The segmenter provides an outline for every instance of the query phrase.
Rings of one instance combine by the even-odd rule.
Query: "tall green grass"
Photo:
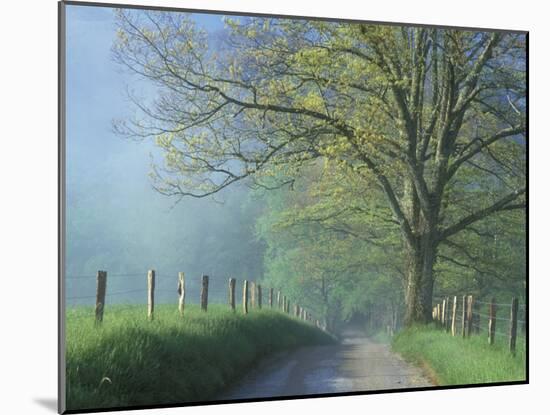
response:
[[[162,305],[155,308],[155,321],[147,321],[144,306],[110,306],[106,311],[103,324],[97,328],[93,322],[93,311],[89,306],[67,310],[67,353],[67,406],[69,410],[126,406],[165,404],[208,400],[214,398],[243,374],[258,359],[271,353],[301,345],[331,343],[333,338],[313,326],[276,311],[266,310],[254,310],[246,316],[239,312],[233,313],[224,306],[209,306],[207,314],[195,306],[187,306],[183,320],[173,305]]]
[[[392,348],[406,359],[422,366],[427,366],[428,370],[434,374],[439,385],[451,385],[522,381],[526,380],[526,357],[525,342],[524,338],[518,338],[517,351],[516,356],[512,356],[508,349],[506,337],[497,336],[494,345],[489,345],[486,336],[477,335],[464,339],[460,336],[453,337],[448,333],[431,326],[418,326],[407,329],[397,334],[392,343]]]

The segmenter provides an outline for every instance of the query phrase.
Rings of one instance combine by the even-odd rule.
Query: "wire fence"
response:
[[[109,284],[105,297],[114,304],[135,303],[143,302],[147,295],[147,273],[108,274]],[[66,275],[66,302],[67,306],[90,305],[95,305],[96,295],[97,275]],[[174,273],[155,273],[156,283],[155,291],[157,303],[168,303],[178,299],[178,272]],[[228,302],[228,278],[209,276],[209,295],[211,302],[217,303]],[[190,304],[199,304],[201,287],[200,279],[188,280],[186,290],[186,302]],[[243,280],[237,280],[236,291],[242,293],[243,285]],[[261,293],[264,298],[267,293]]]
[[[184,304],[200,304],[202,309],[207,312],[207,304],[225,304],[233,310],[240,306],[246,315],[249,308],[258,308],[267,307],[276,309],[313,324],[326,331],[326,324],[314,316],[311,311],[293,301],[279,290],[269,287],[265,288],[255,281],[241,280],[216,276],[205,276],[186,280],[182,272],[166,272],[158,273],[152,269],[147,272],[121,273],[109,274],[105,271],[98,271],[97,275],[83,274],[65,276],[66,317],[79,319],[81,314],[76,313],[77,306],[95,306],[94,318],[97,324],[102,322],[104,311],[111,304],[116,306],[147,304],[147,314],[152,320],[155,304],[173,304],[178,306],[183,316]]]
[[[517,298],[512,299],[510,303],[498,303],[494,300],[490,302],[476,300],[471,296],[457,296],[438,298],[432,310],[432,318],[440,328],[451,333],[452,336],[469,337],[473,334],[479,335],[486,331],[489,345],[494,344],[496,338],[507,341],[510,351],[515,355],[518,336],[526,338],[527,332],[527,309],[526,304],[519,304]],[[485,306],[488,311],[485,314],[482,310]]]

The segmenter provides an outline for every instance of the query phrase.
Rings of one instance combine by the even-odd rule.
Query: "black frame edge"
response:
[[[313,20],[349,23],[356,23],[397,26],[403,26],[433,28],[461,30],[475,30],[491,32],[500,32],[526,34],[527,30],[493,28],[462,26],[428,24],[405,22],[396,22],[342,18],[278,14],[253,12],[201,9],[179,7],[157,6],[139,5],[123,3],[106,3],[92,1],[64,0],[63,3],[67,5],[97,7],[119,8],[158,11],[165,11],[212,14],[217,15],[229,15],[238,16],[261,17]]]
[[[58,125],[58,382],[57,411],[61,414],[67,410],[66,405],[66,367],[65,352],[66,348],[65,339],[65,288],[64,284],[65,266],[65,142],[66,88],[66,68],[65,64],[66,54],[65,44],[66,36],[65,2],[61,1],[58,4]]]
[[[530,382],[526,381],[518,381],[487,383],[459,385],[438,386],[411,388],[348,392],[305,395],[296,395],[269,397],[252,398],[228,400],[217,400],[150,405],[136,405],[120,407],[92,408],[65,411],[66,414],[73,414],[107,412],[115,412],[133,410],[143,410],[190,407],[199,406],[206,406],[226,404],[234,404],[256,402],[266,402],[296,400],[307,399],[316,399],[332,397],[366,396],[370,395],[434,391],[493,387],[506,386],[526,385]]]

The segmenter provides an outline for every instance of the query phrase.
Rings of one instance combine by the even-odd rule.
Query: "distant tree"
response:
[[[134,101],[140,113],[136,120],[118,123],[119,133],[154,139],[164,151],[164,163],[153,170],[157,191],[175,197],[205,197],[244,179],[269,189],[291,184],[314,160],[327,159],[338,163],[373,188],[381,190],[399,233],[404,256],[406,324],[430,320],[434,282],[434,268],[439,247],[493,214],[525,207],[525,38],[524,34],[263,18],[227,19],[227,37],[218,48],[209,47],[207,33],[199,29],[189,15],[181,13],[119,11],[119,34],[113,49],[115,59],[137,74],[153,82],[160,90],[155,102]]]

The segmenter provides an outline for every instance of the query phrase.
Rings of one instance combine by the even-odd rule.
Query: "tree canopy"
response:
[[[385,251],[387,264],[402,275],[406,307],[406,324],[429,320],[436,272],[446,266],[476,268],[479,275],[485,275],[477,258],[488,255],[468,246],[475,237],[482,246],[489,233],[502,241],[513,236],[504,225],[509,220],[521,229],[522,218],[512,212],[525,208],[526,120],[526,55],[525,34],[273,18],[226,18],[226,36],[212,47],[208,34],[187,13],[120,11],[117,16],[119,29],[113,53],[116,60],[157,87],[158,97],[150,103],[134,98],[138,117],[116,124],[120,134],[154,139],[164,154],[164,161],[153,170],[154,187],[163,194],[178,197],[207,197],[241,180],[256,188],[271,190],[305,185],[309,191],[290,221],[298,227],[307,222],[314,230],[308,258],[325,257],[323,243],[350,254],[345,245],[349,237],[372,252],[378,244]],[[316,232],[328,231],[333,235],[345,235],[333,246]],[[335,268],[346,255],[333,255]],[[317,271],[303,263],[304,271],[313,276]],[[491,228],[489,219],[494,216],[499,224]],[[327,265],[314,262],[314,268]],[[378,255],[364,255],[371,260]]]

